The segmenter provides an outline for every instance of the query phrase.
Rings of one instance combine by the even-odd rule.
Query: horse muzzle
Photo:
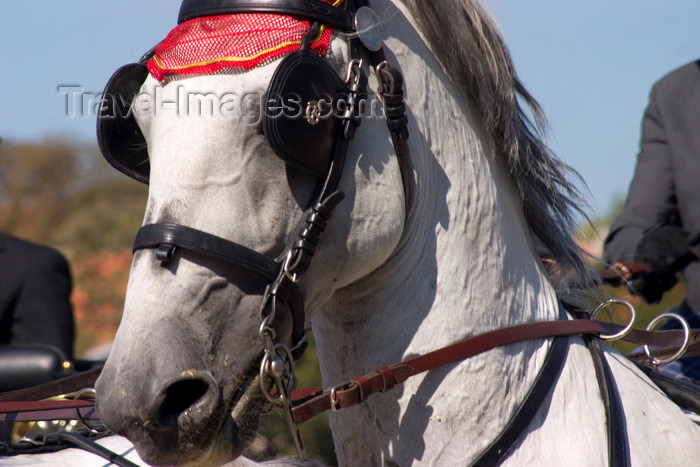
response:
[[[189,370],[159,385],[144,383],[151,388],[140,393],[109,382],[114,380],[108,374],[98,380],[96,387],[97,395],[97,408],[104,423],[113,431],[130,439],[135,445],[140,456],[148,463],[177,465],[194,462],[206,454],[216,437],[227,414],[227,407],[219,385],[211,374],[206,371]]]

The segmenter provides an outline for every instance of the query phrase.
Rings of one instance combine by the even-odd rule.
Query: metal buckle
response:
[[[334,413],[340,410],[339,406],[340,402],[336,397],[337,387],[332,387],[330,391],[330,397],[331,409]]]
[[[652,330],[657,324],[666,319],[672,318],[678,320],[683,328],[684,332],[684,341],[678,351],[670,357],[666,358],[655,358],[651,350],[648,345],[644,345],[644,350],[652,365],[657,366],[673,362],[674,361],[681,357],[686,350],[689,344],[690,334],[690,329],[688,323],[681,315],[671,312],[667,312],[657,316],[647,325],[646,330]]]
[[[382,375],[383,384],[383,388],[381,392],[385,392],[387,389],[387,384],[386,377],[384,371],[380,371],[381,377]]]
[[[633,326],[636,319],[636,311],[633,305],[629,302],[623,299],[617,298],[611,298],[600,304],[595,308],[591,314],[591,319],[594,319],[598,312],[607,307],[613,304],[620,304],[625,306],[629,309],[631,314],[629,322],[622,330],[617,333],[609,335],[601,334],[599,336],[602,340],[611,341],[620,339],[629,333]]]

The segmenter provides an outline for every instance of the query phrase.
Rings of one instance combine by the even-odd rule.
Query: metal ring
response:
[[[276,333],[274,328],[270,327],[267,321],[268,318],[265,318],[261,324],[259,328],[258,334],[267,344],[267,339],[269,338],[271,343],[276,337]]]
[[[75,414],[77,419],[80,424],[94,434],[105,433],[110,431],[105,427],[101,430],[97,429],[86,420],[82,415],[79,407],[74,408]],[[91,396],[92,400],[96,400],[96,392],[94,388],[83,388],[76,393],[73,400],[79,400],[84,399],[84,396]]]
[[[603,334],[598,335],[600,338],[607,341],[611,341],[620,339],[629,333],[633,326],[636,319],[636,311],[633,305],[629,302],[620,298],[610,298],[596,307],[591,314],[591,319],[595,319],[596,315],[605,307],[608,307],[612,304],[620,304],[625,306],[629,309],[631,314],[629,322],[622,330],[617,333],[609,335]]]
[[[686,350],[689,344],[690,334],[690,329],[686,320],[679,314],[671,312],[667,312],[657,316],[647,325],[646,330],[652,330],[653,327],[663,320],[670,318],[674,318],[680,322],[684,331],[684,341],[679,350],[670,357],[664,359],[662,358],[657,359],[653,355],[648,345],[644,345],[644,350],[652,365],[656,366],[670,363],[681,357]]]
[[[263,358],[261,363],[259,372],[260,378],[260,387],[262,392],[270,403],[277,405],[281,403],[281,399],[282,395],[280,393],[279,398],[275,397],[269,392],[275,384],[272,378],[268,374],[266,368],[270,360],[271,350],[265,350]],[[266,388],[266,379],[272,380],[272,384]]]
[[[289,393],[293,390],[296,385],[296,377],[294,371],[294,359],[292,355],[291,351],[289,347],[281,343],[277,343],[273,349],[274,354],[281,357],[287,367],[288,373],[288,377],[286,385],[287,392]],[[283,355],[278,351],[279,350],[283,351]]]
[[[279,404],[283,403],[285,399],[288,399],[297,382],[294,372],[293,358],[291,352],[287,346],[277,343],[272,348],[265,349],[259,372],[261,389],[268,401],[274,404]],[[286,367],[287,372],[283,375],[274,375],[270,368],[276,356],[280,358]],[[273,386],[277,389],[279,396],[278,398],[269,393]],[[269,379],[273,382],[269,387],[266,387],[266,380]]]

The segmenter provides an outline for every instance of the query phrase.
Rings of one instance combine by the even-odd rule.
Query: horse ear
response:
[[[340,137],[342,122],[336,115],[336,104],[346,91],[346,86],[337,73],[326,61],[308,50],[302,50],[286,56],[278,66],[270,82],[264,102],[263,115],[263,130],[272,148],[279,157],[288,164],[305,170],[319,177],[325,177],[328,170],[335,140]]]
[[[148,184],[150,169],[146,141],[134,117],[131,106],[148,74],[146,66],[140,62],[120,67],[109,80],[103,93],[97,117],[97,138],[100,151],[108,162],[120,171],[133,178],[144,183]]]

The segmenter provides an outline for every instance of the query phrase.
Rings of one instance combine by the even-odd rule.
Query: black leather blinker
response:
[[[277,155],[288,164],[305,170],[319,177],[325,177],[328,171],[335,141],[340,135],[342,121],[337,115],[340,100],[347,99],[346,86],[337,73],[325,60],[305,49],[284,58],[277,68],[269,85],[263,108],[263,130],[269,143]]]
[[[134,117],[132,110],[132,103],[149,73],[144,63],[132,63],[119,68],[112,76],[108,82],[102,97],[97,117],[97,136],[99,148],[107,161],[120,171],[139,181],[148,184],[150,169],[146,141]]]

